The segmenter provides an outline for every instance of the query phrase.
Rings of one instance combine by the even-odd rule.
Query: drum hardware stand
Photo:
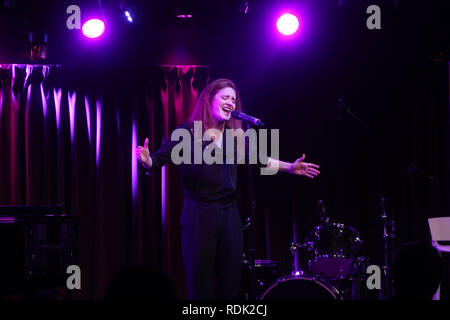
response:
[[[251,219],[249,216],[246,220],[246,224],[243,228],[243,232],[244,231],[251,225]]]
[[[306,273],[302,270],[298,270],[295,266],[295,258],[296,250],[299,248],[307,248],[310,252],[313,248],[313,242],[309,242],[299,243],[292,242],[290,247],[291,255],[292,266],[291,275],[294,276],[302,276]]]
[[[318,200],[318,204],[317,211],[320,218],[321,223],[323,224],[327,224],[330,222],[325,205],[323,200]]]
[[[346,276],[342,279],[340,279],[342,283],[343,283],[348,280],[352,280],[352,300],[359,300],[360,298],[360,292],[355,293],[354,285],[355,281],[355,273],[357,276],[356,280],[360,283],[361,281],[361,272],[360,268],[361,264],[361,259],[366,259],[358,255],[358,254],[361,250],[362,246],[362,244],[361,244],[358,250],[353,256],[353,258],[350,266],[349,271]],[[342,289],[341,289],[340,291],[343,297],[344,293]],[[355,263],[357,263],[357,267],[355,267]],[[350,279],[351,274],[352,278]]]
[[[388,217],[386,209],[386,199],[383,197],[380,198],[381,213],[381,217],[383,224],[383,230],[384,252],[384,262],[383,269],[384,281],[384,285],[381,291],[381,298],[385,300],[390,299],[392,295],[392,282],[390,271],[390,267],[392,255],[392,241],[395,237],[395,226],[394,219]]]

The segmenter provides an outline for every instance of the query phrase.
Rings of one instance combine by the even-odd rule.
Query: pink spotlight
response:
[[[298,18],[294,15],[287,13],[285,13],[278,19],[276,24],[279,32],[284,35],[289,36],[293,34],[298,30],[299,26],[299,22]]]
[[[89,20],[83,25],[82,30],[84,35],[89,38],[96,38],[103,34],[105,30],[105,27],[104,22],[98,19],[93,19]]]

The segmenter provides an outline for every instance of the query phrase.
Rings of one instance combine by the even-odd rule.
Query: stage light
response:
[[[131,24],[133,21],[133,20],[129,12],[130,11],[126,11],[124,12],[127,19]]]
[[[104,33],[105,29],[105,25],[102,20],[96,19],[92,19],[90,20],[89,20],[85,23],[84,24],[82,28],[83,34],[87,37],[92,38],[96,38],[100,36]]]
[[[245,15],[247,14],[248,10],[248,1],[243,1],[240,5],[240,12]]]
[[[298,18],[294,15],[287,13],[285,13],[278,19],[276,25],[279,32],[284,35],[289,36],[293,34],[298,30],[299,26],[299,22]]]

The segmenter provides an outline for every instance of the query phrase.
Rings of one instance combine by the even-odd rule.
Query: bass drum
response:
[[[259,300],[314,300],[318,301],[327,300],[331,301],[334,300],[343,300],[337,289],[327,282],[323,280],[319,280],[314,278],[302,277],[285,277],[279,279],[266,290]]]

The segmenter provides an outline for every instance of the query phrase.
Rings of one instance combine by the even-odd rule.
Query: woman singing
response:
[[[180,165],[185,200],[181,217],[183,262],[185,267],[189,299],[238,299],[242,267],[243,241],[243,229],[241,219],[236,207],[236,200],[237,164],[228,162],[208,164],[193,161],[188,164],[184,163]],[[182,124],[177,128],[188,130],[191,134],[193,146],[198,139],[194,134],[194,121],[201,121],[203,132],[207,131],[215,149],[226,154],[226,138],[225,129],[240,129],[242,125],[240,120],[231,118],[231,111],[236,110],[241,111],[241,101],[236,87],[232,81],[225,79],[218,79],[208,84],[200,94],[189,123]],[[143,146],[136,147],[137,158],[146,169],[159,169],[171,160],[172,149],[180,142],[169,139],[153,154],[149,153],[147,137]],[[269,158],[266,167],[277,166],[279,171],[313,178],[319,174],[319,165],[304,162],[305,154],[293,163],[289,163]],[[214,278],[216,278],[216,293],[212,292]],[[208,148],[208,145],[203,143],[201,148]]]

